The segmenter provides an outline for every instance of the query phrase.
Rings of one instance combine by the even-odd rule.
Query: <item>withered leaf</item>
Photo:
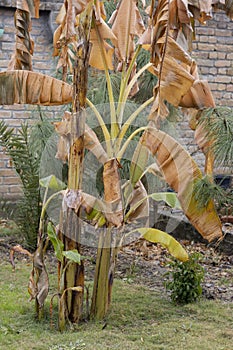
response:
[[[15,70],[15,71],[0,72],[0,105],[26,104],[49,105],[58,105],[70,103],[72,100],[72,86],[64,82],[49,76],[39,73],[28,71]]]
[[[155,128],[150,127],[144,134],[141,140],[144,146],[146,146],[156,158],[157,163],[167,183],[177,192],[177,196],[184,212],[194,226],[204,238],[210,241],[216,238],[221,238],[222,234],[221,223],[215,210],[213,201],[210,201],[207,208],[205,207],[199,208],[195,199],[193,189],[195,181],[202,177],[202,173],[194,161],[181,145],[170,136]]]

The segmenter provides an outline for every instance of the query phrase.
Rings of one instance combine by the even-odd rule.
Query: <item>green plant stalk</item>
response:
[[[120,163],[121,157],[122,159],[123,155],[131,141],[136,135],[142,131],[145,131],[147,128],[147,126],[143,127],[141,127],[134,131],[128,138],[125,142],[121,149],[117,154],[117,158]]]
[[[136,60],[141,49],[141,45],[138,45],[138,46],[135,52],[128,68],[126,74],[124,78],[123,76],[122,82],[123,82],[121,87],[120,90],[119,98],[118,102],[121,103],[123,100],[123,98],[130,76],[131,73]],[[117,113],[119,114],[119,108],[121,107],[118,107]]]
[[[98,26],[96,24],[94,20],[94,25],[96,32],[99,46],[103,62],[106,79],[108,91],[109,101],[110,105],[111,121],[111,138],[114,139],[116,138],[119,132],[119,127],[116,116],[115,104],[111,80],[108,68],[104,49],[103,48],[103,41],[99,32]]]
[[[114,270],[116,262],[117,253],[113,246],[117,247],[117,245],[112,243],[113,239],[117,240],[117,235],[113,237],[113,225],[111,222],[107,222],[106,227],[101,230],[99,240],[97,254],[95,274],[91,310],[91,317],[93,318],[102,319],[106,314],[111,301],[111,297],[114,274]],[[114,158],[107,161],[104,165],[103,173],[104,195],[104,199],[107,203],[111,203],[114,201],[123,202],[123,197],[120,182],[119,168],[117,160]],[[121,208],[120,219],[120,224],[123,220],[123,211]],[[115,212],[112,212],[111,216],[115,216]]]
[[[109,306],[111,300],[110,299],[111,292],[112,282],[109,278],[109,273],[111,261],[112,248],[111,247],[111,227],[109,227],[105,230],[101,230],[98,246],[95,273],[95,277],[94,282],[92,299],[91,308],[91,317],[98,320],[102,320],[106,316]]]
[[[48,191],[48,187],[47,187],[45,192],[43,204],[41,212],[39,228],[39,232],[42,232],[43,230],[44,220],[45,216],[48,206],[56,196],[57,196],[63,192],[63,190],[60,191],[55,193],[48,198],[47,201],[45,201],[47,196]]]
[[[107,154],[108,154],[109,158],[112,158],[113,156],[113,151],[111,143],[111,137],[109,132],[105,124],[101,115],[93,103],[87,98],[86,97],[86,101],[89,106],[93,111],[103,132],[103,134],[105,138]]]
[[[125,91],[131,74],[132,70],[136,60],[141,49],[141,45],[139,45],[136,50],[128,68],[125,77],[122,71],[122,83],[120,88],[120,92],[118,102],[118,106],[117,110],[118,120],[119,125],[123,124],[122,123],[124,110],[125,105],[124,98]]]
[[[153,66],[153,64],[149,62],[150,63],[148,63],[139,70],[132,79],[128,85],[125,91],[122,102],[125,103],[133,86],[136,82],[139,77],[140,77],[142,73],[143,75],[143,72],[152,66]]]
[[[139,107],[136,111],[134,111],[124,124],[121,129],[117,139],[116,146],[116,153],[118,153],[119,152],[122,140],[124,137],[128,129],[132,123],[137,117],[149,104],[153,102],[154,98],[155,97],[152,97],[146,101],[141,105]]]

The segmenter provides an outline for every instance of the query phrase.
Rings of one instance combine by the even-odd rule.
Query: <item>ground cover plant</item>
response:
[[[32,71],[32,58],[33,46],[30,36],[30,18],[33,1],[19,2],[15,15],[16,33],[16,49],[9,66],[9,71],[0,73],[1,95],[0,104],[22,103],[45,105],[67,104],[72,102],[71,110],[65,112],[61,122],[54,124],[60,138],[56,157],[68,164],[67,189],[60,190],[63,198],[58,227],[53,227],[41,214],[37,240],[37,249],[33,256],[33,266],[30,276],[29,291],[36,304],[36,311],[39,319],[43,317],[45,301],[49,291],[48,274],[44,259],[49,238],[53,245],[58,262],[58,309],[59,329],[64,331],[66,323],[77,323],[84,318],[85,272],[81,241],[83,223],[95,227],[97,238],[97,254],[90,314],[91,318],[104,319],[110,306],[115,267],[118,251],[123,239],[136,232],[150,242],[162,243],[176,257],[184,261],[188,260],[188,255],[180,244],[165,232],[143,225],[139,219],[149,217],[149,199],[166,201],[169,205],[181,208],[194,226],[209,241],[222,237],[221,226],[212,198],[203,206],[193,192],[194,184],[203,178],[201,171],[185,149],[169,135],[160,129],[160,122],[168,116],[168,110],[165,100],[173,105],[199,109],[215,106],[208,84],[199,78],[196,65],[187,51],[192,36],[191,23],[191,12],[202,23],[209,17],[209,7],[198,4],[161,0],[156,5],[153,0],[149,9],[148,25],[145,29],[136,1],[121,0],[111,19],[111,29],[105,21],[104,3],[98,0],[74,1],[65,1],[58,18],[59,27],[54,34],[54,54],[59,57],[58,66],[61,70],[64,82]],[[107,113],[109,120],[105,121],[102,114],[104,109],[100,110],[87,98],[87,81],[89,64],[105,72],[109,109]],[[93,154],[102,167],[103,196],[99,197],[84,191],[83,186],[84,157],[87,151]],[[127,115],[128,100],[137,92],[137,79],[148,69],[157,76],[157,84],[154,89],[154,95]],[[214,138],[206,139],[205,131],[195,118],[196,138],[206,157],[205,173],[213,180],[214,156],[210,146]],[[148,193],[143,183],[143,177],[148,171],[163,178],[174,189],[174,193]],[[135,136],[140,136],[132,153],[128,179],[121,179],[121,162],[128,147]],[[56,187],[59,181],[50,173],[46,178],[40,179],[40,185],[46,189],[41,211],[44,215],[49,200],[47,196],[49,189]],[[150,104],[149,122],[126,135],[137,116]],[[114,69],[113,62],[121,73],[120,91],[116,102],[110,74]],[[150,48],[150,61],[136,72],[136,61],[140,50]],[[98,138],[98,133],[88,125],[86,103],[91,108],[105,143]],[[65,82],[68,74],[72,74],[72,86]],[[128,232],[123,230],[133,222],[136,226]],[[38,2],[35,2],[35,15],[38,16]],[[149,155],[154,160],[148,165]],[[134,43],[138,36],[137,49]],[[116,51],[109,44],[110,39]]]

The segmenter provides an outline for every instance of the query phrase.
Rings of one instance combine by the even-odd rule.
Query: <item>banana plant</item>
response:
[[[72,237],[72,231],[80,234],[80,220],[74,220],[75,216],[100,229],[91,310],[91,317],[99,319],[105,317],[110,304],[114,271],[118,249],[125,237],[136,232],[141,236],[153,242],[158,242],[167,247],[174,256],[184,261],[188,259],[187,254],[178,242],[164,232],[148,227],[141,227],[139,219],[148,216],[149,207],[148,203],[149,197],[156,200],[162,196],[155,193],[148,195],[142,180],[144,175],[149,172],[164,178],[177,194],[171,194],[173,203],[177,203],[177,197],[184,212],[203,237],[210,241],[222,237],[221,224],[214,207],[213,201],[209,201],[207,207],[200,207],[192,191],[196,181],[202,178],[202,172],[184,148],[173,138],[160,130],[160,120],[166,118],[168,113],[166,101],[176,106],[200,109],[214,106],[214,101],[207,82],[199,79],[196,64],[187,51],[191,49],[192,33],[192,17],[202,22],[210,17],[210,6],[208,2],[161,0],[157,4],[152,0],[148,9],[148,26],[144,25],[136,0],[120,0],[109,21],[112,26],[107,25],[103,1],[97,0],[65,0],[58,18],[59,26],[54,36],[55,49],[54,54],[59,56],[59,66],[62,70],[64,81],[69,70],[73,73],[73,86],[38,73],[14,70],[0,73],[1,104],[23,103],[49,105],[72,103],[72,114],[66,112],[62,121],[54,125],[60,137],[57,157],[69,164],[68,186],[63,199],[66,226],[61,225],[60,230],[63,234],[65,252],[76,249],[79,253],[80,244],[66,237]],[[76,322],[81,318],[84,280],[84,267],[81,262],[77,267],[73,262],[65,269],[66,281],[62,295],[64,302],[61,306],[64,315],[64,304],[70,321]],[[88,63],[95,68],[105,71],[109,100],[109,119],[106,123],[101,111],[86,98]],[[82,190],[83,157],[85,149],[93,153],[103,168],[103,198],[98,198]],[[154,89],[154,96],[139,106],[128,117],[127,112],[127,103],[138,90],[137,80],[147,70],[158,77],[158,82]],[[122,185],[120,173],[121,164],[127,151],[138,136],[140,137],[132,154],[129,177]],[[85,122],[85,109],[86,103],[92,111],[104,136],[104,145],[98,138],[97,134]],[[151,105],[148,123],[130,133],[130,127],[143,110]],[[111,73],[114,68],[121,72],[121,83],[118,102],[114,100]],[[136,62],[139,52],[145,49],[150,50],[151,60],[138,71]],[[212,172],[213,156],[206,148],[206,172]],[[202,138],[197,136],[198,143],[206,137],[202,133]],[[154,158],[153,164],[148,164],[149,158]],[[129,226],[132,222],[136,224],[136,228]],[[64,316],[60,324],[64,325]]]
[[[54,248],[55,254],[57,259],[59,263],[58,278],[58,292],[51,298],[50,310],[52,314],[52,309],[53,305],[52,305],[54,296],[59,296],[59,305],[58,326],[60,331],[64,331],[68,312],[67,307],[66,301],[65,297],[68,292],[76,292],[82,299],[83,290],[83,286],[76,286],[65,288],[65,277],[66,269],[68,269],[69,265],[73,263],[80,265],[83,258],[80,254],[77,249],[71,250],[64,250],[64,245],[61,239],[58,238],[58,235],[54,227],[50,221],[47,226],[47,230],[48,238],[51,242]]]
[[[122,0],[118,5],[110,20],[111,29],[104,20],[103,2],[95,1],[90,34],[92,45],[90,64],[95,68],[104,70],[106,77],[109,99],[109,120],[104,120],[100,110],[87,99],[87,104],[92,109],[104,136],[105,148],[86,124],[84,138],[85,148],[94,153],[98,160],[103,165],[103,179],[104,195],[102,201],[89,194],[79,191],[68,190],[64,200],[69,207],[79,211],[81,206],[89,221],[94,225],[103,227],[99,240],[91,310],[91,316],[100,319],[106,315],[111,299],[113,276],[117,253],[117,247],[123,236],[121,230],[133,220],[136,221],[139,217],[148,215],[148,198],[144,187],[141,181],[150,154],[155,157],[155,161],[167,182],[176,192],[185,213],[193,224],[206,239],[211,240],[217,237],[221,237],[221,226],[212,201],[207,208],[197,209],[197,204],[192,192],[195,181],[202,177],[201,171],[185,150],[175,140],[158,129],[158,120],[167,116],[167,110],[164,99],[175,105],[200,108],[209,106],[214,102],[207,83],[199,80],[195,63],[179,43],[177,39],[177,30],[173,32],[169,30],[171,26],[170,19],[185,27],[189,37],[182,39],[188,41],[191,34],[187,21],[191,22],[187,4],[184,18],[176,18],[177,6],[175,2],[159,1],[156,11],[151,3],[149,26],[145,29],[136,1],[128,1]],[[125,113],[126,105],[129,97],[137,91],[137,80],[147,68],[158,76],[158,84],[155,88],[155,96],[140,106],[125,120]],[[132,157],[129,180],[122,186],[120,174],[121,160],[134,137],[139,133],[143,133]],[[69,141],[72,128],[70,118],[66,115],[56,128],[61,137],[59,151],[61,159],[68,158]],[[118,68],[122,73],[119,101],[114,101],[111,77],[113,48],[107,43],[106,38],[112,42],[118,62]],[[143,109],[153,102],[148,125],[137,129],[126,139],[127,131]],[[152,59],[136,73],[136,58],[144,45],[151,47]],[[63,19],[60,25],[62,29],[60,38],[64,38],[69,10],[63,10]],[[138,232],[150,232],[150,237],[159,233],[155,230],[138,228]],[[115,241],[112,248],[113,232],[116,228],[119,234],[114,237]],[[139,38],[139,44],[135,50],[135,37]],[[106,124],[110,125],[109,129]]]
[[[31,300],[35,300],[36,313],[40,321],[43,317],[44,304],[48,294],[49,288],[49,279],[48,275],[44,261],[44,254],[45,254],[48,242],[46,233],[47,233],[46,221],[47,215],[47,209],[52,200],[60,194],[66,185],[63,183],[53,175],[51,175],[48,177],[40,180],[40,184],[42,188],[45,188],[40,218],[39,227],[38,237],[37,242],[37,248],[35,252],[32,257],[33,263],[33,267],[30,276],[29,280],[28,291],[31,297]],[[50,189],[55,193],[48,195]]]

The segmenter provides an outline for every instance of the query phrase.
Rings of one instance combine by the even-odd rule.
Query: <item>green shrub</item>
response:
[[[204,277],[204,269],[199,263],[201,255],[197,253],[190,254],[189,261],[183,262],[177,260],[173,260],[169,263],[170,271],[165,274],[169,276],[169,280],[165,282],[165,287],[167,291],[171,291],[171,298],[174,303],[185,304],[193,302],[200,298],[202,291],[201,283]]]

